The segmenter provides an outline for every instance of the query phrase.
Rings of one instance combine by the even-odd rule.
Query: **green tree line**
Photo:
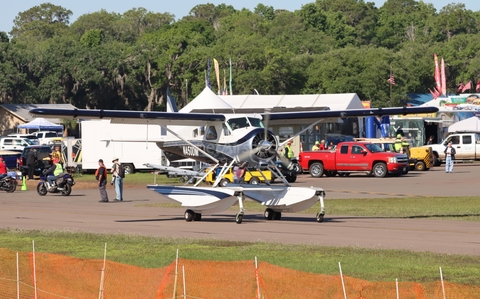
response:
[[[0,32],[0,103],[70,103],[80,108],[155,110],[162,110],[167,89],[175,96],[179,105],[184,105],[204,88],[208,57],[219,61],[223,85],[224,71],[228,77],[230,57],[232,61],[233,94],[251,94],[255,89],[265,94],[357,93],[362,100],[370,100],[375,107],[389,106],[390,87],[387,81],[391,68],[394,72],[396,84],[393,88],[393,104],[399,105],[407,99],[407,93],[424,93],[434,86],[433,53],[445,58],[448,90],[455,93],[457,83],[480,80],[480,13],[466,9],[464,4],[450,4],[437,11],[432,4],[413,0],[388,0],[378,9],[374,3],[361,0],[316,0],[293,12],[260,4],[252,11],[227,5],[200,4],[191,9],[189,15],[178,20],[170,13],[151,12],[143,8],[134,8],[122,14],[108,12],[104,10],[83,15],[70,25],[71,11],[63,7],[45,3],[18,14],[9,33]],[[212,64],[209,78],[216,93],[217,87]]]

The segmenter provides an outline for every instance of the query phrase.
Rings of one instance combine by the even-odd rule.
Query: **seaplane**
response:
[[[279,160],[288,168],[290,161],[277,152],[287,141],[280,143],[275,135],[268,128],[268,123],[287,124],[300,120],[309,122],[310,126],[290,137],[292,139],[323,120],[330,118],[336,119],[340,118],[427,113],[439,111],[437,107],[394,107],[392,108],[354,109],[341,111],[325,109],[311,111],[279,111],[275,108],[262,112],[241,113],[232,109],[207,109],[184,112],[165,112],[81,109],[61,109],[39,108],[30,110],[31,115],[48,118],[93,119],[110,119],[110,123],[154,125],[169,133],[161,140],[155,140],[157,145],[164,151],[168,158],[190,158],[213,165],[205,175],[219,167],[221,168],[213,187],[198,186],[200,180],[193,186],[174,186],[148,185],[147,188],[163,195],[171,200],[179,203],[186,209],[184,215],[185,221],[200,221],[203,215],[209,215],[222,212],[238,202],[239,210],[235,218],[236,223],[241,224],[245,212],[243,204],[245,196],[265,206],[264,217],[268,220],[280,220],[282,213],[299,212],[319,203],[320,209],[316,216],[316,222],[323,222],[325,211],[324,200],[325,192],[322,188],[312,187],[293,187],[279,174],[284,186],[232,184],[217,187],[223,173],[236,162],[246,162],[248,166],[257,167],[263,164],[272,165],[274,160]]]

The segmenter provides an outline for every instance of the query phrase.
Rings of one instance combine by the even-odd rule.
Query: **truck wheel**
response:
[[[415,170],[420,171],[424,171],[426,168],[426,166],[424,162],[422,161],[418,161],[415,165]]]
[[[313,162],[309,168],[310,175],[313,177],[321,177],[324,173],[324,167],[322,163],[316,162],[314,164]]]
[[[373,166],[372,172],[375,177],[382,178],[386,176],[387,172],[387,167],[385,163],[381,162],[377,163]]]
[[[127,174],[133,174],[134,172],[134,168],[133,164],[123,164],[124,170],[126,175]]]
[[[260,180],[256,177],[252,177],[249,182],[249,184],[258,185],[260,182]]]
[[[439,158],[438,159],[438,154],[434,153],[433,156],[433,165],[436,166],[441,166],[442,163],[441,162]]]

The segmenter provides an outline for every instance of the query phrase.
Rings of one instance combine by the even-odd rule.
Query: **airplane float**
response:
[[[325,214],[324,199],[325,193],[322,188],[309,187],[293,187],[283,178],[284,186],[229,184],[221,188],[215,188],[227,168],[240,161],[248,162],[249,166],[257,166],[262,163],[271,164],[273,160],[279,159],[286,164],[285,158],[278,154],[278,150],[282,145],[264,122],[282,123],[288,124],[296,120],[311,122],[311,127],[326,118],[339,118],[430,113],[438,111],[437,107],[396,107],[392,108],[354,109],[341,111],[331,110],[278,112],[274,109],[263,113],[229,113],[217,109],[214,113],[200,112],[187,113],[177,112],[161,112],[106,110],[37,108],[29,111],[32,115],[49,118],[98,119],[110,119],[111,123],[159,125],[171,134],[157,141],[157,145],[166,153],[167,157],[186,157],[213,164],[211,171],[216,167],[224,165],[213,187],[199,187],[198,183],[194,186],[171,186],[149,185],[148,188],[165,196],[186,208],[184,215],[186,221],[201,220],[202,214],[207,215],[224,211],[238,201],[239,211],[236,216],[236,223],[241,223],[244,215],[243,200],[248,197],[266,207],[264,217],[268,220],[280,220],[282,212],[296,212],[304,210],[319,202],[320,210],[316,215],[317,222],[322,222]],[[301,134],[304,130],[289,138],[291,139]]]

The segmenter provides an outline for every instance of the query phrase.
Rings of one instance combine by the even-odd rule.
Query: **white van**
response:
[[[21,151],[27,146],[34,145],[29,139],[25,138],[21,138],[6,136],[0,138],[0,150]]]
[[[41,146],[42,145],[51,143],[52,139],[60,137],[56,131],[38,131],[31,134],[37,137],[38,137]]]

